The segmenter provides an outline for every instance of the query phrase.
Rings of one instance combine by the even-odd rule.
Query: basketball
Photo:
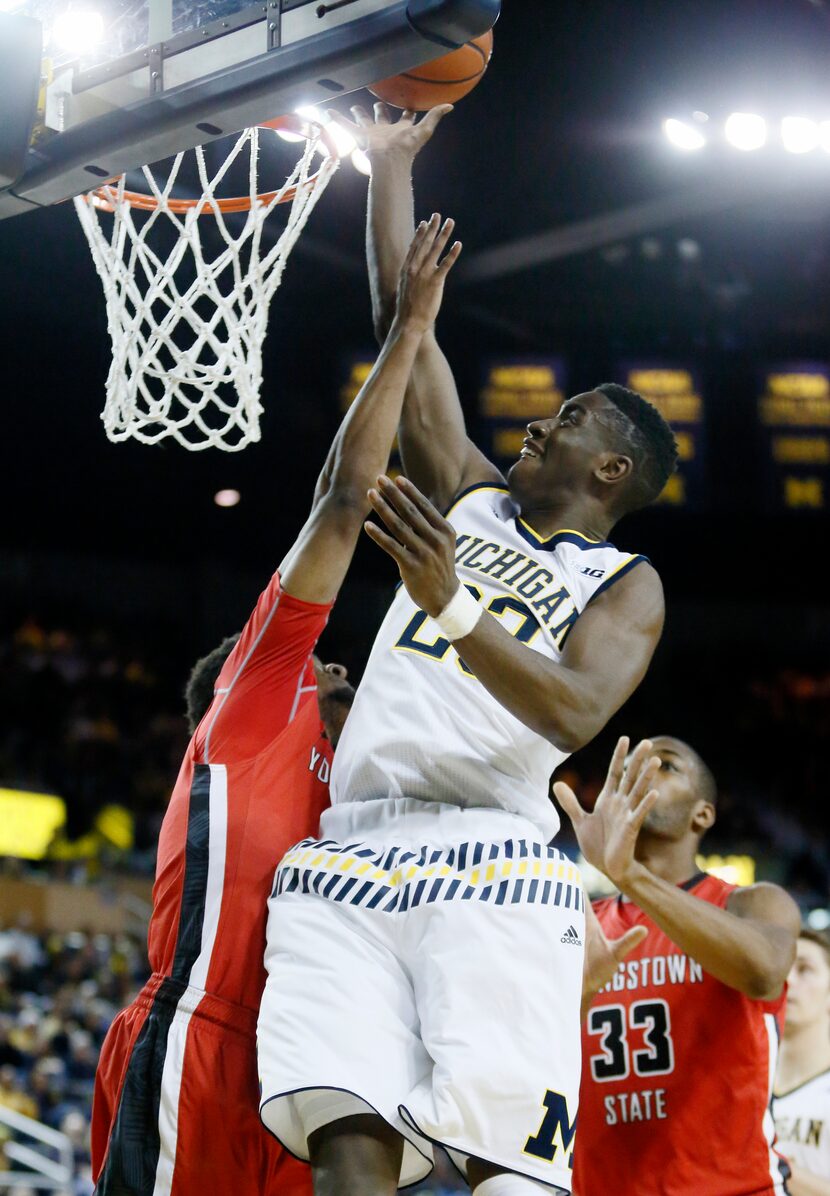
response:
[[[440,104],[456,102],[473,90],[485,75],[491,56],[493,45],[493,34],[491,29],[483,35],[468,42],[458,49],[404,73],[373,84],[369,90],[381,100],[397,108],[424,111]]]

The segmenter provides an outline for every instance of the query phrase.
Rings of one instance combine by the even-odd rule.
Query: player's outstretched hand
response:
[[[442,225],[440,215],[435,213],[428,222],[421,222],[412,241],[400,275],[393,333],[405,326],[422,334],[431,328],[440,308],[447,276],[460,255],[462,247],[458,240],[444,253],[455,226],[453,219],[446,219]]]
[[[660,765],[660,759],[652,754],[653,744],[648,740],[642,741],[634,750],[626,768],[629,745],[628,737],[622,737],[618,742],[609,767],[608,775],[592,812],[583,809],[572,789],[562,781],[554,783],[554,792],[561,805],[572,821],[581,851],[589,863],[604,873],[621,891],[625,891],[627,880],[639,867],[635,859],[635,846],[640,830],[659,794],[650,787]]]
[[[333,108],[328,111],[329,116],[353,137],[358,147],[371,157],[386,154],[403,156],[413,159],[431,138],[441,120],[454,109],[452,104],[445,104],[434,107],[418,121],[416,112],[405,110],[398,120],[393,122],[386,104],[379,102],[374,105],[374,119],[366,109],[359,105],[352,106],[350,110],[354,119],[350,120]]]
[[[595,913],[589,904],[586,911],[586,938],[584,962],[582,1007],[584,1016],[593,997],[612,980],[618,969],[620,962],[646,938],[648,932],[644,926],[634,926],[617,939],[607,938]]]
[[[368,491],[369,501],[387,529],[368,521],[364,524],[367,534],[396,561],[403,582],[412,600],[429,615],[434,617],[446,607],[457,591],[459,583],[455,568],[455,530],[434,506],[408,479],[400,477],[394,482],[386,476],[378,478],[378,487]]]

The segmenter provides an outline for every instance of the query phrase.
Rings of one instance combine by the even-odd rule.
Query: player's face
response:
[[[785,1031],[827,1019],[830,1011],[830,966],[825,953],[819,945],[807,939],[799,939],[797,945],[797,955],[788,977],[788,987]]]
[[[551,496],[565,488],[578,491],[587,487],[602,454],[609,450],[609,436],[615,429],[617,409],[605,396],[597,392],[587,392],[568,399],[554,417],[530,423],[519,459],[508,472],[508,480],[512,495],[521,507],[545,506]]]
[[[318,706],[331,743],[336,746],[354,700],[355,690],[348,682],[346,666],[336,663],[325,664],[315,655],[313,660],[317,690]]]
[[[658,737],[653,740],[654,747],[653,754],[661,760],[660,767],[652,783],[652,788],[658,792],[657,801],[647,816],[642,830],[651,835],[671,839],[680,839],[692,831],[692,819],[699,800],[697,793],[697,770],[695,761],[683,744],[669,737]]]

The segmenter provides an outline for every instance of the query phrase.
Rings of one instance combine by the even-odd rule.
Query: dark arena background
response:
[[[705,867],[740,883],[769,878],[788,888],[815,930],[830,925],[826,752],[830,727],[830,613],[826,586],[830,489],[830,11],[823,0],[698,0],[694,4],[505,0],[487,78],[446,120],[415,166],[418,217],[438,211],[456,218],[465,253],[448,289],[437,332],[456,374],[470,428],[481,447],[505,465],[517,456],[526,422],[604,380],[628,384],[656,401],[676,429],[680,467],[657,506],[623,521],[614,542],[650,557],[665,582],[668,621],[645,683],[599,737],[561,770],[583,799],[596,795],[615,736],[676,735],[698,748],[719,781],[718,823],[704,842]],[[144,937],[159,826],[187,739],[181,693],[192,662],[240,625],[304,519],[330,439],[374,354],[363,246],[366,180],[347,160],[308,223],[272,305],[265,351],[262,441],[237,455],[107,442],[100,420],[110,349],[101,287],[70,203],[0,223],[0,855],[0,1105],[65,1134],[71,1146],[74,1196],[92,1192],[87,1133],[97,1054],[109,1021],[147,979]],[[361,545],[323,641],[321,654],[358,678],[397,577],[390,561],[367,541]],[[15,1130],[0,1120],[0,1172],[18,1172]],[[421,1187],[426,1194],[462,1190],[448,1163]],[[767,142],[752,150],[753,122],[724,124],[733,112],[765,117]],[[576,854],[566,819],[560,843]]]

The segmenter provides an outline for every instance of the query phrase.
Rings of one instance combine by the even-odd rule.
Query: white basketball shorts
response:
[[[269,909],[265,963],[268,975],[257,1027],[262,1122],[294,1155],[308,1160],[308,1145],[293,1094],[329,1088],[359,1097],[406,1137],[400,1186],[420,1181],[431,1169],[431,1142],[445,1145],[461,1170],[470,1155],[569,1191],[580,1074],[580,1005],[585,927],[583,890],[578,869],[527,820],[499,810],[470,809],[404,798],[338,805],[323,814],[320,840],[306,839],[288,852],[277,869]]]

